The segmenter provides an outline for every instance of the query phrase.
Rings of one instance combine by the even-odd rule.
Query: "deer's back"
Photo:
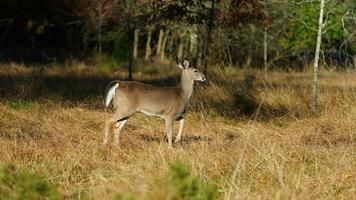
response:
[[[126,108],[137,109],[135,110],[140,111],[150,115],[164,115],[176,112],[180,112],[184,110],[185,102],[183,102],[182,91],[179,87],[160,87],[133,81],[118,81],[119,85],[116,92],[115,101],[116,106],[120,109],[126,106]]]

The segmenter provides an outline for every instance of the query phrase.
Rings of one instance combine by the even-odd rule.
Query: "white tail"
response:
[[[118,89],[119,83],[117,83],[109,89],[107,94],[106,97],[105,103],[106,107],[107,108],[115,95],[116,91],[117,87]]]
[[[180,125],[179,132],[176,138],[175,142],[181,140],[182,132],[184,123],[184,119],[183,117],[186,111],[190,97],[192,94],[194,81],[205,81],[205,75],[201,73],[196,69],[189,67],[189,61],[185,59],[180,65],[177,61],[178,67],[182,69],[181,85],[178,87],[158,87],[137,82],[131,81],[117,81],[117,83],[109,89],[106,99],[106,106],[108,106],[112,100],[115,107],[115,112],[106,120],[104,132],[104,143],[107,143],[109,131],[112,126],[115,125],[115,140],[118,144],[121,130],[131,115],[137,112],[140,112],[150,116],[158,116],[166,120],[166,133],[168,137],[169,147],[172,147],[172,135],[173,123],[175,120],[180,121]]]

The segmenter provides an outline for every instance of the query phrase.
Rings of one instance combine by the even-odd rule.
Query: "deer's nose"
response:
[[[202,81],[206,81],[205,75],[203,75],[201,79]]]

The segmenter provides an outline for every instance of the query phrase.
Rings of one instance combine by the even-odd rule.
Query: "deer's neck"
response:
[[[181,80],[181,84],[180,86],[183,92],[183,96],[186,101],[188,101],[191,96],[193,92],[193,89],[194,81],[190,79],[183,74]]]

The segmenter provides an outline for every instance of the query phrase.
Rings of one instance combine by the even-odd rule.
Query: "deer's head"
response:
[[[197,70],[196,68],[189,67],[190,63],[189,62],[185,57],[183,61],[180,65],[180,63],[178,63],[178,58],[177,61],[178,67],[183,70],[182,74],[182,78],[186,79],[184,80],[201,81],[206,81],[205,75]]]

